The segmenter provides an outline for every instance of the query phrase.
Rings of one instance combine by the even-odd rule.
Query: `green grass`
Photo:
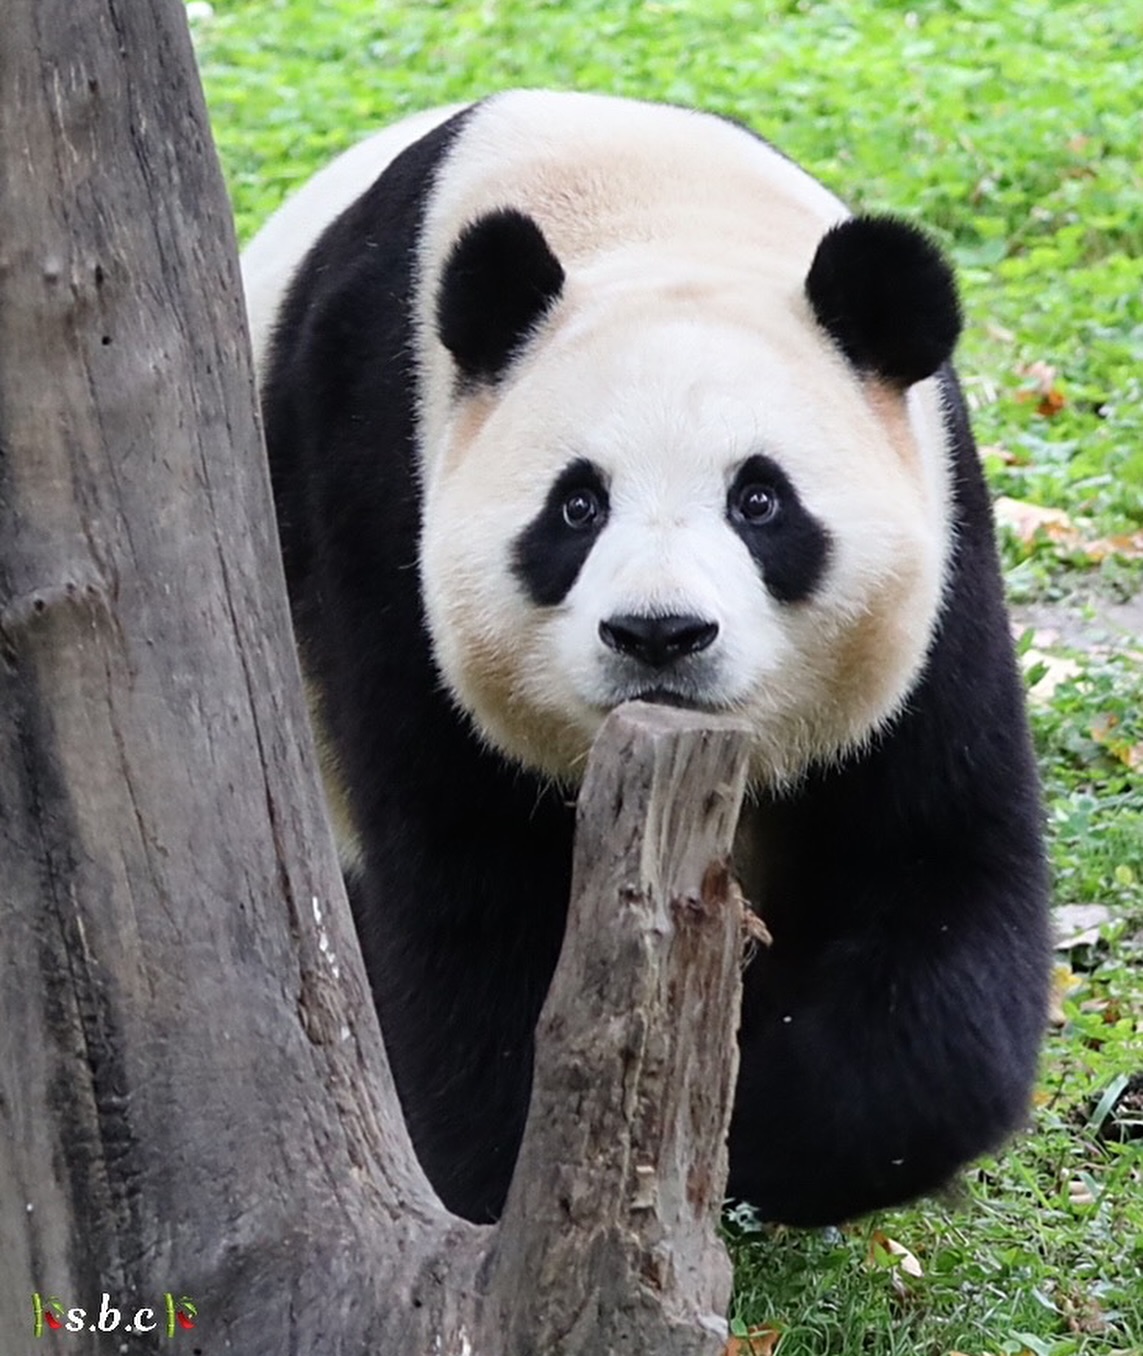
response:
[[[214,16],[194,25],[214,125],[244,239],[296,183],[367,130],[411,110],[521,84],[590,89],[697,104],[747,120],[856,206],[892,210],[928,224],[958,262],[968,321],[959,360],[995,492],[1068,511],[1083,540],[1138,532],[1143,526],[1143,129],[1138,96],[1143,66],[1138,0],[970,0],[912,3],[713,0],[607,3],[597,0],[470,0],[400,5],[367,0],[216,0]],[[754,1229],[747,1213],[728,1226],[736,1262],[735,1330],[768,1321],[780,1329],[779,1356],[844,1353],[925,1355],[1143,1353],[1143,1146],[1120,1098],[1143,1058],[1143,640],[1076,652],[1076,673],[1032,709],[1046,792],[1057,901],[1107,906],[1100,938],[1062,956],[1063,1012],[1048,1041],[1032,1130],[1003,1155],[969,1172],[958,1200],[889,1213],[850,1229],[808,1234]],[[1081,548],[1005,539],[1010,596],[1020,604],[1082,600],[1089,612],[1140,593],[1143,565],[1121,554],[1093,565]],[[1031,363],[1049,364],[1062,407],[1049,418],[1026,395]],[[911,1277],[885,1248],[886,1237],[907,1247],[924,1273]]]

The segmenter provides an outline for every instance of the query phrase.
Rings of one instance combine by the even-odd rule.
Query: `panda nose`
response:
[[[662,668],[681,658],[708,648],[718,635],[718,624],[695,616],[622,614],[600,622],[599,633],[603,643],[619,654],[631,656],[654,668]]]

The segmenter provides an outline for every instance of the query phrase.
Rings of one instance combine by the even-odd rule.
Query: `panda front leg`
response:
[[[745,974],[739,1083],[731,1131],[729,1196],[754,1203],[763,1218],[806,1227],[835,1223],[936,1190],[972,1159],[1000,1145],[1025,1118],[1043,1026],[1047,945],[1043,921],[1043,870],[1034,846],[1008,855],[979,843],[942,855],[897,843],[899,856],[848,854],[841,829],[836,857],[822,844],[813,860],[774,846],[767,916],[774,944],[754,957]],[[783,829],[797,842],[808,830],[797,814],[783,814]],[[1011,827],[999,837],[1017,842]]]
[[[510,1182],[529,1104],[534,1029],[559,953],[566,917],[574,811],[563,799],[502,770],[495,760],[474,750],[469,767],[459,752],[446,760],[418,759],[423,795],[388,800],[373,822],[365,869],[347,882],[389,1060],[409,1132],[422,1167],[447,1209],[475,1223],[490,1223],[499,1217]]]

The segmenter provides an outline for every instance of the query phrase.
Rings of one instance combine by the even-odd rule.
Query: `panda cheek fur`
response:
[[[497,399],[494,390],[481,386],[465,393],[464,398],[456,402],[450,421],[440,437],[436,473],[445,476],[455,472],[471,448],[477,443],[489,420],[496,413]]]
[[[815,755],[830,760],[862,744],[896,713],[911,687],[924,656],[924,646],[911,642],[913,637],[902,638],[888,608],[877,610],[841,635],[830,656],[830,666],[823,676],[821,700],[818,704],[819,727],[815,732]],[[901,663],[890,670],[883,664],[888,644],[911,648],[911,662]]]
[[[477,731],[483,741],[505,758],[564,787],[574,788],[581,780],[590,748],[601,721],[598,716],[584,711],[582,723],[574,719],[568,702],[554,706],[551,693],[523,693],[517,689],[495,688],[478,680],[470,690],[472,701],[469,707]]]
[[[523,615],[491,606],[487,597],[474,599],[458,591],[445,605],[435,657],[455,703],[467,714],[480,741],[509,760],[569,786],[577,783],[599,723],[598,716],[576,702],[564,675],[552,661],[552,647],[546,631],[550,620],[530,606]],[[511,635],[501,634],[507,625]]]
[[[869,404],[884,432],[885,440],[906,467],[915,473],[920,471],[921,455],[914,432],[910,424],[908,408],[904,393],[900,389],[877,380],[870,380],[864,383],[864,393]]]
[[[816,755],[831,758],[860,745],[897,714],[916,682],[930,644],[939,607],[941,586],[941,562],[927,556],[914,541],[901,541],[893,569],[882,576],[862,606],[859,615],[837,632],[822,663],[825,677],[819,705],[824,719]]]

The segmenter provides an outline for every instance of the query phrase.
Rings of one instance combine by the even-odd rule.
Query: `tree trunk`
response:
[[[254,402],[234,240],[179,0],[6,0],[0,56],[0,1025],[0,1330],[6,1350],[33,1328],[33,1302],[88,1310],[68,1351],[106,1352],[113,1308],[138,1351],[161,1348],[181,1300],[186,1352],[290,1353],[716,1354],[730,1282],[715,1234],[734,1061],[739,917],[725,866],[745,776],[742,742],[731,725],[640,708],[615,714],[600,740],[583,795],[570,935],[542,1021],[532,1111],[504,1222],[482,1230],[445,1214],[418,1169],[398,1108],[325,820],[286,607]]]

